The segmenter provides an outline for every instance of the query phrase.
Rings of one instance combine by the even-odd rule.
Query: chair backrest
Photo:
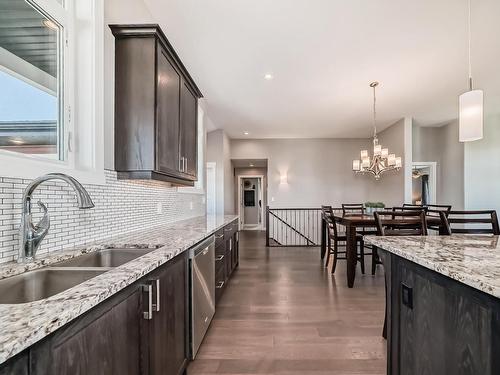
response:
[[[381,236],[390,236],[427,235],[428,233],[427,228],[426,215],[424,210],[417,210],[397,211],[391,210],[393,211],[379,211],[374,213],[374,215],[377,227],[377,234]]]
[[[447,217],[452,207],[451,205],[426,205],[427,209],[427,212],[428,216],[440,216],[440,212],[443,212]]]
[[[414,208],[422,208],[425,206],[418,204],[411,204],[405,203],[404,202],[403,207]]]
[[[364,210],[365,210],[364,206],[361,202],[361,204],[357,203],[358,204],[342,204],[342,207],[343,215],[350,214],[364,214]]]
[[[497,214],[495,210],[478,210],[476,211],[449,211],[449,212],[446,218],[447,224],[452,234],[462,233],[469,234],[491,234],[500,235],[500,229]],[[476,226],[480,224],[480,227]],[[458,227],[457,225],[462,225]]]
[[[428,210],[426,206],[405,204],[401,207],[392,207],[392,211],[397,211],[401,212],[405,211],[416,212],[420,212],[422,211],[427,212],[427,210]]]
[[[338,234],[337,222],[334,216],[333,209],[331,206],[322,206],[322,210],[324,210],[324,219],[326,222],[327,226],[327,230],[331,233],[337,238]]]
[[[321,213],[323,220],[327,220],[327,218],[331,215],[333,211],[332,212],[332,207],[327,205],[322,205],[321,208]]]

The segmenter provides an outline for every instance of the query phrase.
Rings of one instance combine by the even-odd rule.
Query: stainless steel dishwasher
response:
[[[214,237],[211,236],[190,250],[190,300],[191,304],[190,313],[190,348],[191,358],[194,359],[208,329],[215,312],[215,252]]]

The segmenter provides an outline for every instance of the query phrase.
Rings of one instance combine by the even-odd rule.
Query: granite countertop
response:
[[[371,244],[420,265],[444,275],[500,299],[500,236],[488,235],[453,235],[451,236],[421,236],[387,237],[365,236],[365,243]]]
[[[123,265],[110,270],[63,292],[43,300],[20,304],[0,304],[0,364],[89,310],[171,259],[194,245],[237,218],[233,215],[217,216],[213,215],[195,218],[121,234],[73,248],[72,250],[54,253],[37,260],[29,266],[15,263],[8,263],[0,267],[0,279],[30,270],[46,266],[90,252],[108,248],[119,248],[128,247],[157,249]]]

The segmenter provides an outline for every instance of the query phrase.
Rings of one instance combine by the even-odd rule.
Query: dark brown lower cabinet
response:
[[[142,311],[142,289],[135,285],[108,300],[67,326],[57,331],[39,344],[35,345],[30,352],[30,374],[44,375],[63,374],[94,375],[118,374],[131,375],[141,374],[141,357],[147,343],[142,342],[141,335],[143,322]]]
[[[24,352],[18,355],[17,355],[9,360],[4,364],[0,366],[0,375],[29,375],[29,352]]]
[[[188,342],[187,258],[188,253],[184,252],[142,279],[106,300],[82,316],[68,324],[0,366],[0,375],[49,375],[60,374],[83,375],[176,375],[184,373],[188,359]]]
[[[216,236],[216,257],[215,268],[216,282],[216,303],[219,301],[230,278],[233,272],[237,267],[239,263],[239,241],[238,222],[237,220],[225,226],[221,232],[224,239]]]
[[[182,255],[175,258],[164,267],[152,273],[150,279],[155,290],[154,294],[158,293],[160,302],[159,311],[153,312],[152,319],[148,321],[149,347],[149,374],[153,375],[168,374],[181,374],[187,366],[187,354],[188,344],[186,339],[188,334],[187,309],[187,269],[186,256]],[[159,290],[155,288],[159,284]]]
[[[382,250],[382,255],[386,272],[387,292],[388,334],[388,375],[491,375],[500,373],[500,300],[445,276]]]

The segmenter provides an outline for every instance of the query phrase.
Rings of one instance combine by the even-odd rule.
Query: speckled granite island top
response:
[[[499,236],[487,235],[454,235],[450,236],[423,236],[387,237],[365,236],[365,243],[371,244],[427,268],[495,297],[500,298],[500,249]]]
[[[0,278],[3,278],[48,265],[86,253],[106,248],[134,247],[141,248],[157,248],[157,249],[116,268],[110,270],[63,292],[43,300],[21,304],[0,304],[0,364],[25,349],[118,292],[166,262],[194,245],[237,218],[237,216],[227,215],[225,216],[204,216],[118,235],[69,250],[51,254],[28,266],[10,263],[0,267]]]

